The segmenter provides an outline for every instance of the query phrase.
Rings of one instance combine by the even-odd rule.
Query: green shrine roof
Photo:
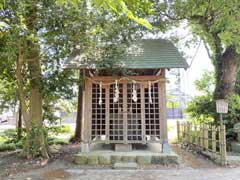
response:
[[[126,59],[121,61],[121,67],[129,69],[146,69],[169,68],[187,68],[189,67],[186,61],[174,45],[170,41],[161,39],[144,39],[137,43],[134,43],[128,50],[128,54],[126,58]],[[94,68],[97,67],[93,64],[84,64],[80,54],[76,56],[70,57],[65,63],[65,68],[77,68],[81,69],[86,68]]]

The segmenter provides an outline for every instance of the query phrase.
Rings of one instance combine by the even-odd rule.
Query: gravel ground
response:
[[[72,163],[73,159],[73,154],[77,152],[79,147],[70,145],[64,147],[61,153],[50,161],[46,166],[41,166],[41,162],[37,161],[29,161],[13,156],[5,157],[0,160],[0,179],[7,180],[45,180],[58,179],[100,180],[152,180],[172,180],[170,179],[179,180],[228,180],[240,180],[240,167],[230,168],[229,167],[223,168],[217,166],[207,159],[199,155],[193,154],[187,151],[181,149],[175,145],[172,146],[173,150],[180,156],[180,165],[168,166],[155,166],[155,165],[144,167],[144,169],[134,170],[112,170],[111,167],[106,167],[102,166],[94,167],[79,166]]]
[[[32,170],[28,172],[22,173],[17,174],[3,179],[31,180],[37,180],[60,179],[65,179],[93,180],[128,180],[172,180],[170,179],[179,180],[240,180],[240,168],[226,168],[192,169],[173,168],[163,169],[135,170],[114,170],[106,168],[90,168],[72,167],[59,161],[47,167],[40,169]]]

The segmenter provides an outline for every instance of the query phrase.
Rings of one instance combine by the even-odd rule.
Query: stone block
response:
[[[136,156],[129,155],[129,156],[124,155],[123,157],[122,155],[122,162],[131,163],[132,162],[136,162]]]
[[[113,166],[114,169],[128,169],[126,170],[133,169],[137,169],[138,165],[137,167],[137,163],[115,163]]]
[[[111,158],[111,162],[112,164],[116,163],[120,163],[121,161],[121,155],[112,155]]]
[[[165,165],[167,162],[166,163],[166,158],[163,156],[159,155],[155,155],[151,157],[153,158],[151,160],[152,164],[161,164]]]
[[[152,157],[150,156],[145,155],[147,156],[138,156],[137,155],[136,160],[139,165],[146,165],[151,164],[151,161]]]
[[[88,158],[88,156],[83,154],[79,154],[75,155],[75,160],[74,161],[76,164],[83,165],[87,164]]]
[[[232,151],[235,152],[240,152],[240,143],[238,142],[232,142],[231,145]]]
[[[109,155],[99,155],[98,159],[99,163],[99,164],[104,165],[112,164],[111,163],[111,156]]]
[[[132,151],[132,144],[115,144],[115,151],[120,152],[128,152]]]
[[[167,164],[179,164],[179,159],[177,155],[167,155]]]
[[[87,160],[88,164],[89,165],[98,165],[99,161],[98,163],[98,156],[94,155],[92,155],[88,157],[88,162]]]

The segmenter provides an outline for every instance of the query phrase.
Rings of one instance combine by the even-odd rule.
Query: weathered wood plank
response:
[[[127,125],[127,82],[125,82],[127,81],[123,82],[123,113],[124,111],[123,115],[123,119],[124,133],[124,144],[127,144],[128,141],[127,136],[127,128],[128,130]]]
[[[109,142],[109,127],[110,113],[110,95],[109,97],[110,86],[106,86],[106,105],[105,110],[106,108],[105,112],[106,110],[106,141]]]
[[[141,96],[140,94],[141,100],[141,119],[142,135],[142,140],[145,145],[146,141],[146,136],[145,121],[145,98],[144,91],[144,87],[142,84],[140,87],[140,92]]]
[[[98,81],[107,82],[112,82],[110,81],[114,82],[117,79],[122,81],[123,82],[127,80],[129,78],[130,80],[143,81],[153,81],[158,80],[162,82],[166,82],[167,81],[164,77],[160,76],[136,76],[122,77],[106,76],[96,76],[94,77],[89,77],[90,80]]]

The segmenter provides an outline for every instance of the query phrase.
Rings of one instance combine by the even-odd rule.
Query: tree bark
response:
[[[19,105],[19,109],[18,113],[19,111],[18,115],[17,130],[17,136],[18,140],[20,140],[22,136],[22,114],[21,105]]]
[[[237,77],[238,69],[239,65],[238,61],[238,55],[236,51],[236,48],[232,46],[229,47],[228,46],[222,55],[222,56],[217,57],[217,61],[215,66],[216,70],[216,82],[215,95],[215,99],[219,99],[226,98],[234,93],[235,93],[235,89]]]
[[[32,41],[28,41],[28,47],[31,47],[29,52],[28,61],[28,67],[30,74],[30,115],[32,136],[31,136],[33,143],[38,145],[41,152],[41,156],[45,158],[49,158],[47,148],[47,146],[44,133],[43,126],[42,98],[41,90],[42,88],[42,76],[41,71],[40,54],[39,56],[40,49],[38,45],[33,43]]]
[[[81,70],[79,70],[79,77],[78,94],[78,99],[77,112],[76,125],[74,137],[70,140],[71,142],[76,143],[81,141],[81,137],[82,121],[82,100],[83,86],[81,82],[80,83],[81,76],[82,78]]]
[[[21,108],[25,125],[26,126],[26,130],[29,131],[30,129],[29,115],[27,111],[26,98],[24,94],[24,89],[22,73],[22,68],[24,61],[22,50],[20,46],[22,45],[19,45],[18,49],[18,53],[16,65],[16,78],[18,87],[18,91],[20,103]]]

